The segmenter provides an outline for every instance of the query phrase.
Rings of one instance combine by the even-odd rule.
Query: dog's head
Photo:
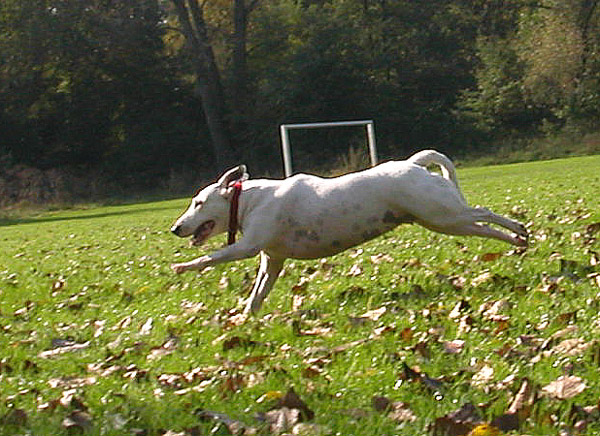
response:
[[[188,209],[180,216],[171,229],[174,234],[180,237],[192,236],[191,245],[200,245],[211,236],[227,231],[228,227],[230,198],[233,192],[233,186],[236,182],[245,180],[249,177],[245,165],[241,165],[224,173],[217,182],[202,189],[194,196]]]

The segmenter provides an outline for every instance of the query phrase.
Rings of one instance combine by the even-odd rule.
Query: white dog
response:
[[[192,236],[192,245],[200,245],[211,236],[230,230],[230,245],[212,254],[203,256],[186,263],[173,264],[171,268],[178,273],[190,270],[201,270],[212,265],[261,255],[260,267],[245,312],[257,312],[273,286],[287,258],[310,259],[330,256],[374,238],[404,223],[415,223],[437,232],[455,235],[472,235],[499,239],[521,247],[527,246],[528,232],[522,224],[491,212],[483,208],[472,208],[468,206],[458,186],[454,165],[447,157],[433,150],[424,150],[403,161],[390,161],[366,170],[334,178],[324,178],[303,174],[298,174],[283,180],[259,179],[245,181],[249,178],[244,165],[229,170],[217,182],[203,189],[194,197],[190,206],[170,230],[179,237]],[[492,223],[513,231],[511,235],[482,224],[482,222]],[[429,172],[425,167],[434,163],[441,167],[442,175]],[[238,221],[243,236],[237,243],[233,243]]]

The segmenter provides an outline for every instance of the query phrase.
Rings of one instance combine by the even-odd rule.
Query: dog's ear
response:
[[[218,180],[219,190],[219,194],[227,198],[232,193],[234,184],[239,181],[244,181],[248,179],[249,175],[247,171],[246,165],[238,165],[240,166],[231,169],[225,172]]]

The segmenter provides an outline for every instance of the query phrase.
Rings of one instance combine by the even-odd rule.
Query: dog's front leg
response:
[[[273,287],[276,280],[283,267],[284,259],[273,258],[263,251],[261,253],[261,264],[251,293],[247,301],[244,313],[254,313],[258,312],[264,300]]]
[[[256,256],[259,252],[261,248],[251,245],[241,240],[238,243],[228,246],[209,255],[202,256],[189,262],[174,264],[171,265],[171,269],[178,274],[188,271],[193,270],[201,271],[207,267],[222,263],[248,258]]]

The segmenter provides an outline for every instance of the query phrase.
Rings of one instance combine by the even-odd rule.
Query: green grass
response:
[[[531,247],[523,254],[498,241],[438,235],[416,226],[404,226],[356,249],[322,261],[289,261],[260,315],[241,325],[232,325],[257,268],[257,258],[219,266],[198,274],[174,275],[169,269],[170,262],[189,259],[225,243],[221,237],[198,250],[168,233],[171,224],[187,204],[187,199],[142,204],[47,212],[34,216],[14,213],[0,222],[0,435],[52,435],[78,433],[110,435],[159,434],[167,430],[199,434],[229,434],[226,427],[199,418],[198,410],[218,411],[264,434],[270,433],[255,416],[275,406],[277,396],[293,388],[313,412],[314,433],[349,435],[426,435],[434,421],[470,402],[477,406],[481,421],[489,422],[505,413],[524,379],[532,380],[537,395],[515,434],[558,435],[561,429],[586,426],[580,434],[599,434],[597,414],[586,415],[577,407],[596,406],[600,395],[599,344],[600,270],[598,234],[585,233],[589,225],[600,222],[600,156],[461,170],[458,175],[468,201],[506,215],[515,214],[530,226]],[[562,375],[580,376],[586,389],[570,399],[545,397],[541,389]],[[374,395],[404,402],[416,419],[399,422],[372,407]],[[87,347],[62,354],[45,353],[59,340],[69,340]],[[556,346],[566,339],[580,339],[581,349],[569,355]],[[506,299],[496,321],[481,307]],[[465,346],[457,355],[444,351],[444,342],[461,339]],[[70,429],[66,420],[76,409],[89,414]],[[299,312],[291,312],[293,287],[303,281],[294,291],[303,299]],[[383,306],[387,310],[376,320],[355,318]],[[487,365],[494,371],[479,385],[473,379]],[[449,316],[460,301],[463,306],[459,317]],[[194,369],[197,376],[185,378]]]

